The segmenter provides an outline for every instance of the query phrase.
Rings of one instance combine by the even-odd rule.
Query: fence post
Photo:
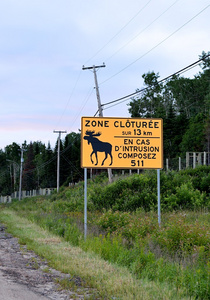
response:
[[[190,167],[189,166],[189,152],[186,152],[186,168]]]
[[[206,165],[206,152],[204,150],[204,154],[203,165]]]
[[[181,171],[181,157],[179,157],[179,171]]]
[[[166,170],[168,173],[169,165],[169,161],[167,157],[166,162]]]
[[[196,168],[196,154],[197,153],[193,152],[193,168]]]

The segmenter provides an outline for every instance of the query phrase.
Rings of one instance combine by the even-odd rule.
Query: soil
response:
[[[32,251],[27,250],[27,247],[19,244],[18,239],[7,233],[4,225],[0,224],[0,277],[5,281],[5,286],[10,283],[21,285],[23,288],[40,296],[40,299],[66,300],[69,299],[100,299],[95,296],[95,291],[85,286],[84,282],[81,278],[67,274],[64,274],[56,270],[49,267],[47,262],[39,257]],[[62,290],[57,282],[64,279],[72,288],[72,290]],[[31,297],[27,298],[24,299],[32,299]],[[13,291],[15,287],[13,284]],[[16,299],[20,298],[13,298]],[[1,300],[1,294],[0,299]]]

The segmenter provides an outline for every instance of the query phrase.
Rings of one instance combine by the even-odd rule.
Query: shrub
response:
[[[146,210],[150,210],[151,207],[153,207],[156,200],[156,178],[152,172],[151,175],[146,176],[142,175],[134,175],[128,178],[124,179],[120,179],[113,183],[109,185],[105,186],[98,186],[94,189],[92,189],[89,196],[89,200],[92,202],[96,209],[101,210],[104,208],[108,210],[108,209],[123,211],[135,211],[138,207],[142,207]]]
[[[188,255],[198,251],[201,248],[198,248],[202,246],[205,252],[208,253],[210,244],[209,241],[209,237],[208,226],[200,226],[198,223],[190,224],[185,221],[185,216],[179,215],[179,219],[174,213],[171,217],[166,225],[155,232],[152,237],[153,241],[160,246],[162,250],[168,252],[173,256],[180,255]]]
[[[202,178],[200,182],[200,189],[208,194],[209,194],[210,197],[210,172],[207,176],[203,177]]]
[[[98,225],[102,228],[106,230],[106,232],[111,233],[115,231],[120,228],[124,227],[124,226],[128,225],[130,218],[128,213],[121,213],[118,211],[117,211],[113,213],[112,210],[110,210],[108,211],[103,213],[102,215],[97,222]]]
[[[167,209],[171,210],[180,208],[185,209],[190,209],[201,208],[205,206],[206,206],[209,201],[207,198],[205,193],[202,193],[198,190],[194,190],[191,182],[186,183],[185,183],[180,186],[181,187],[176,187],[176,193],[164,198],[163,201],[165,210],[166,209]]]

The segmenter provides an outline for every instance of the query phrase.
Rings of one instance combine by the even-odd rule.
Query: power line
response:
[[[57,126],[60,122],[65,112],[66,111],[70,101],[72,97],[76,87],[80,78],[81,74],[81,69],[77,78],[74,86],[72,90],[66,105],[58,121],[56,126],[54,127],[58,127]]]
[[[103,84],[111,79],[125,70],[134,64],[156,48],[163,43],[180,30],[203,12],[210,6],[210,4],[208,5],[198,13],[195,15],[181,26],[164,39],[149,50],[145,53],[139,57],[131,63],[113,75],[102,82],[99,84]]]
[[[78,112],[73,121],[71,125],[71,127],[72,127],[79,116],[83,110],[90,98],[93,92],[94,88],[92,86],[90,90],[88,93],[86,98],[85,99],[84,103]]]
[[[117,54],[119,52],[128,45],[140,35],[153,24],[161,17],[180,0],[177,0],[173,3],[165,10],[157,17],[145,27],[136,35],[121,47],[109,57],[104,61],[107,61]]]
[[[197,61],[191,64],[186,67],[185,67],[178,71],[164,78],[157,82],[157,84],[159,84],[169,79],[170,78],[179,74],[181,74],[194,67],[200,63],[202,61],[210,56],[210,54],[209,54],[204,57],[203,57]],[[142,89],[141,89],[135,92],[122,97],[112,101],[102,104],[103,108],[104,107],[108,105],[113,104],[120,101],[124,102],[130,100],[126,98],[130,98],[151,88],[147,87]],[[95,116],[97,113],[96,111],[96,113]]]
[[[109,44],[126,28],[141,12],[145,9],[152,0],[150,0],[133,16],[116,34],[115,34],[108,42],[95,53],[92,57],[87,60],[85,64],[86,64],[92,59],[99,53]]]
[[[73,164],[67,157],[62,154],[62,156],[71,167],[76,171],[77,171],[78,175],[79,173],[80,178],[84,179],[83,178],[83,175],[79,169],[74,165]]]

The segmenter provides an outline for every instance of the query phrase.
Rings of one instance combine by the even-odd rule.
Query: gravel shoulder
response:
[[[69,274],[64,274],[49,267],[46,261],[45,261],[39,257],[32,251],[27,250],[26,246],[19,245],[17,237],[15,238],[6,232],[6,227],[0,223],[0,300],[40,300],[51,299],[56,300],[79,299],[87,299],[90,297],[94,299],[91,291],[81,285],[81,278],[73,276],[72,278]],[[68,290],[61,290],[60,286],[55,282],[64,279],[72,283],[73,288],[72,291]]]

